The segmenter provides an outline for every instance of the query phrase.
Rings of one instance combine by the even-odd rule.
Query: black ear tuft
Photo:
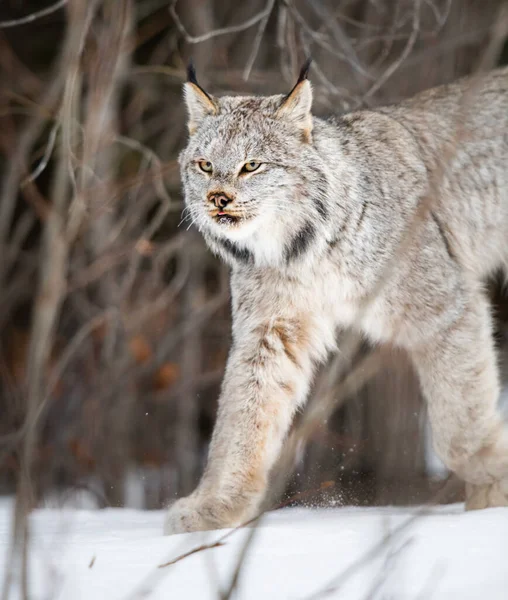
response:
[[[308,79],[308,75],[312,61],[312,57],[308,57],[302,67],[297,81],[289,93],[283,98],[286,100],[289,98],[302,82]]]
[[[300,72],[298,79],[297,84],[307,79],[308,79],[308,75],[312,61],[312,58],[309,56],[306,60],[301,69]]]
[[[190,58],[187,68],[187,81],[194,84],[199,86],[198,82],[197,81],[195,67],[193,62]]]
[[[197,80],[195,68],[193,61],[190,58],[187,68],[187,82],[195,85],[212,103],[213,101],[211,97],[200,85]]]

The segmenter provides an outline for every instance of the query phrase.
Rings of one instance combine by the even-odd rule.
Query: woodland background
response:
[[[187,137],[181,91],[188,59],[193,58],[201,84],[213,93],[282,94],[291,88],[304,57],[311,55],[316,114],[325,115],[396,101],[418,91],[475,71],[485,53],[493,49],[490,65],[508,63],[508,52],[498,29],[506,20],[499,0],[71,0],[53,3],[30,0],[3,0],[0,13],[0,494],[16,494],[26,508],[56,498],[61,504],[83,490],[100,506],[137,506],[154,509],[193,489],[203,468],[230,338],[228,272],[207,250],[199,235],[185,221],[179,226],[183,207],[176,158]],[[300,437],[289,462],[293,473],[276,502],[377,504],[424,502],[433,496],[439,479],[429,465],[426,417],[417,382],[405,356],[391,348],[373,348],[346,332],[342,352],[319,376],[310,402],[316,416]],[[504,318],[508,304],[499,283],[492,282],[501,359],[505,353]],[[317,410],[323,397],[327,402],[326,415]],[[461,487],[443,500],[459,499]]]

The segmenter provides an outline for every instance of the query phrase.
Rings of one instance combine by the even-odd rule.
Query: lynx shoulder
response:
[[[289,94],[263,97],[214,97],[200,87],[191,69],[185,88],[190,140],[179,157],[187,212],[213,251],[230,264],[233,305],[233,345],[227,365],[207,467],[196,492],[171,506],[165,527],[168,533],[237,525],[255,515],[261,505],[268,479],[296,409],[304,403],[317,366],[336,348],[336,331],[355,326],[374,342],[388,342],[405,349],[412,358],[426,396],[436,449],[446,464],[468,483],[468,508],[508,504],[508,435],[497,409],[499,386],[489,307],[481,287],[485,277],[506,264],[508,249],[508,70],[504,69],[430,90],[398,105],[351,113],[326,120],[312,116],[312,93],[307,64]]]

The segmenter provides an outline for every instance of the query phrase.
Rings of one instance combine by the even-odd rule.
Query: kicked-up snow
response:
[[[162,537],[163,513],[121,509],[91,510],[37,510],[31,518],[32,532],[29,582],[33,600],[142,600],[204,600],[221,598],[232,583],[246,540],[252,536],[238,574],[236,589],[231,597],[247,600],[333,598],[344,600],[501,600],[508,599],[508,509],[494,509],[465,513],[461,504],[428,509],[369,508],[285,509],[266,515],[256,530],[245,528],[234,532],[219,546],[197,552],[169,566],[158,567],[202,545],[212,545],[228,532],[220,531]],[[11,503],[5,502],[0,505],[0,539],[2,568],[9,551]],[[21,598],[16,592],[11,598]]]

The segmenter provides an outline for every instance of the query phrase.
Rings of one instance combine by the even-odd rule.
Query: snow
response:
[[[461,504],[428,509],[373,508],[286,509],[267,515],[254,532],[234,597],[246,600],[332,598],[344,600],[452,600],[499,600],[508,598],[508,509],[494,509],[465,513]],[[30,565],[30,582],[34,600],[132,600],[146,598],[157,600],[204,600],[221,598],[219,591],[228,589],[241,549],[253,529],[236,530],[221,546],[196,553],[168,567],[157,567],[204,543],[214,543],[228,531],[187,534],[165,537],[161,535],[164,513],[125,509],[71,510],[40,509],[31,516],[32,546]],[[12,507],[6,500],[0,504],[0,561],[3,566],[7,555]],[[330,587],[328,596],[320,593]]]

